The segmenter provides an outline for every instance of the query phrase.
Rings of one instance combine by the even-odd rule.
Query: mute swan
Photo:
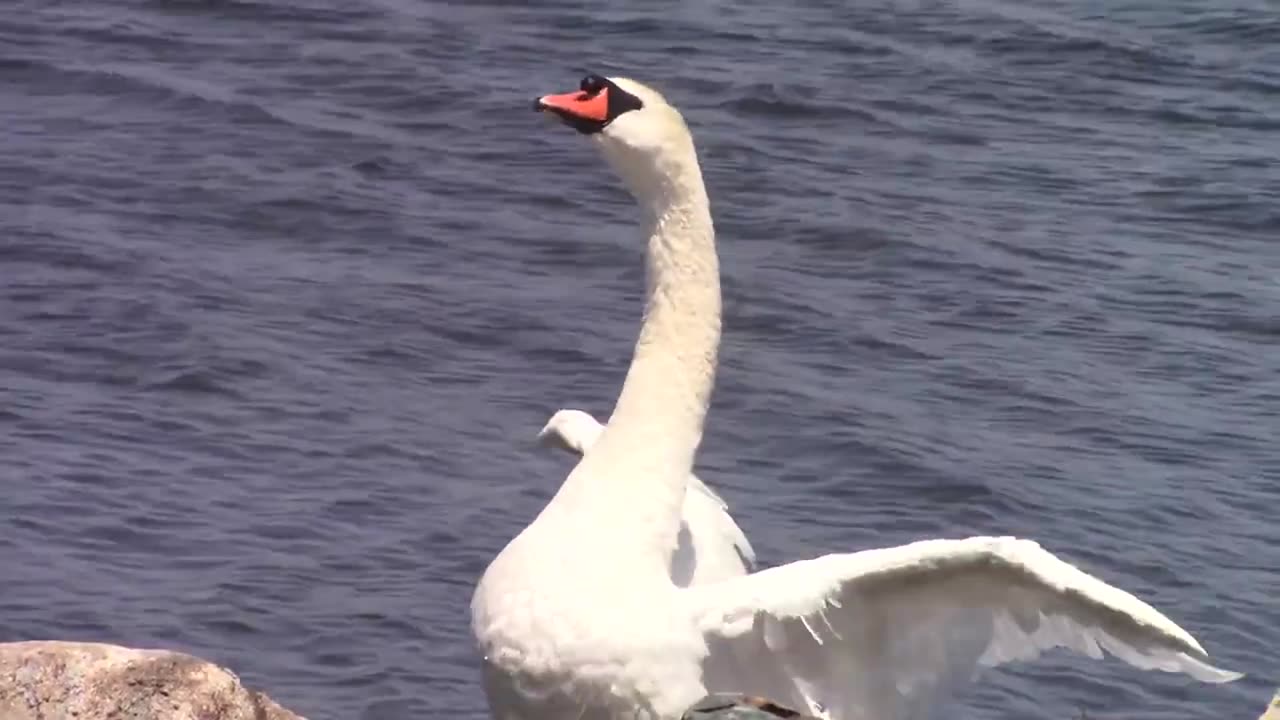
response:
[[[681,526],[672,560],[670,573],[673,583],[680,587],[717,581],[744,575],[755,568],[755,553],[745,535],[729,513],[725,501],[694,474],[690,474],[681,512]],[[582,456],[596,441],[604,427],[588,413],[574,409],[562,409],[554,413],[538,435],[540,442]]]
[[[977,669],[1030,658],[1059,645],[1099,658],[1105,649],[1137,667],[1182,672],[1207,682],[1226,682],[1241,675],[1208,665],[1208,655],[1191,635],[1143,601],[1062,561],[1032,541],[1006,537],[927,540],[890,548],[827,555],[717,582],[678,588],[669,577],[683,502],[714,382],[720,330],[720,286],[712,220],[693,141],[680,114],[656,92],[632,80],[588,75],[575,92],[539,97],[534,104],[593,141],[644,211],[647,239],[645,304],[642,325],[619,397],[605,429],[533,522],[512,539],[485,570],[472,599],[472,629],[483,660],[483,680],[493,716],[502,720],[673,720],[709,692],[742,692],[761,696],[833,720],[896,720],[924,717],[949,688],[972,679]]]

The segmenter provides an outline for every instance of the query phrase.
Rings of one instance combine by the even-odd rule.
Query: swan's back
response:
[[[730,514],[725,501],[695,475],[690,473],[682,508],[681,526],[677,547],[672,557],[671,576],[673,583],[680,587],[717,581],[742,576],[755,568],[755,552],[745,534]],[[556,412],[538,434],[539,441],[578,455],[586,454],[605,429],[593,416],[581,410],[563,409]]]

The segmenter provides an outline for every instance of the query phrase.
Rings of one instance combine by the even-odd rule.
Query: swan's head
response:
[[[673,184],[701,181],[691,135],[680,113],[666,101],[660,93],[636,81],[621,77],[609,78],[590,73],[581,80],[578,91],[542,96],[535,101],[535,109],[554,114],[567,125],[596,141],[611,164],[634,194],[644,201],[656,193],[669,190]]]
[[[561,409],[554,414],[538,434],[538,440],[545,445],[556,447],[577,455],[583,455],[596,442],[604,427],[589,414],[581,410]]]

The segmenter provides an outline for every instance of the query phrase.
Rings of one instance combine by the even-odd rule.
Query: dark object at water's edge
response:
[[[812,716],[806,715],[763,698],[752,696],[733,694],[711,694],[689,708],[681,720],[818,720]]]

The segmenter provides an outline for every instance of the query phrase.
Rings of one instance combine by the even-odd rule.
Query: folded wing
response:
[[[755,552],[748,540],[729,512],[726,503],[695,475],[690,474],[682,512],[682,525],[676,550],[672,559],[672,579],[679,586],[706,584],[743,576],[755,569]]]

